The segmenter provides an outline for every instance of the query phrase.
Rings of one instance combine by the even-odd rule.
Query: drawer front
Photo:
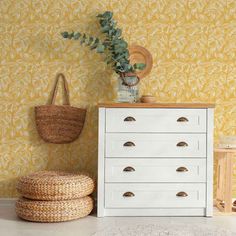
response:
[[[178,208],[189,207],[193,208],[202,207],[206,207],[206,202],[205,191],[206,187],[204,183],[198,184],[187,183],[181,184],[166,184],[162,183],[156,184],[157,183],[135,184],[128,184],[107,183],[105,186],[105,208],[145,208],[152,207],[169,208],[173,207]]]
[[[206,159],[167,159],[145,159],[123,158],[124,159],[116,158],[106,158],[105,163],[106,168],[105,171],[105,182],[169,182],[206,182]]]
[[[206,157],[206,134],[148,134],[112,133],[106,133],[106,157],[190,157],[198,157],[202,158]]]
[[[152,109],[130,108],[111,108],[106,110],[106,132],[183,132],[181,133],[190,132],[198,132],[196,133],[206,132],[206,109]]]

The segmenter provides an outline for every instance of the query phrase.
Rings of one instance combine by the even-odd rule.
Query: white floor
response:
[[[17,218],[14,211],[14,205],[9,203],[0,204],[0,236],[30,236],[34,235],[41,236],[89,236],[93,235],[94,233],[103,229],[107,227],[116,226],[128,226],[134,224],[141,224],[164,223],[179,223],[190,224],[192,223],[201,225],[202,224],[206,224],[209,226],[218,227],[230,230],[236,233],[236,216],[214,216],[213,218],[195,217],[112,217],[98,218],[94,215],[95,216],[89,216],[85,218],[69,222],[61,223],[34,223],[23,221]]]

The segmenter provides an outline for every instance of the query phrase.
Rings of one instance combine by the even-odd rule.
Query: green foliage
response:
[[[117,28],[117,24],[113,17],[113,12],[107,11],[102,14],[97,15],[101,28],[101,32],[106,35],[105,40],[101,41],[99,38],[86,35],[79,32],[65,32],[61,33],[62,37],[68,39],[79,40],[81,45],[86,45],[92,50],[96,50],[97,53],[105,53],[106,57],[105,59],[106,63],[111,65],[115,72],[119,74],[122,73],[134,72],[137,70],[143,70],[146,65],[142,63],[137,63],[133,65],[130,64],[129,57],[128,44],[122,37],[122,29]]]

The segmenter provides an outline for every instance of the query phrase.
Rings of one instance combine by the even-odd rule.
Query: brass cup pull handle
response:
[[[177,122],[188,122],[189,120],[185,117],[181,117],[177,119]]]
[[[189,195],[185,192],[179,192],[175,195],[178,197],[187,197]]]
[[[185,167],[180,167],[176,169],[176,172],[188,172],[188,169]]]
[[[136,145],[133,143],[134,142],[129,141],[123,144],[124,147],[131,147]]]
[[[129,166],[127,168],[126,166],[123,170],[123,172],[134,172],[135,170],[133,167]]]
[[[176,144],[178,145],[175,146],[180,147],[187,147],[188,145],[186,142],[182,141]]]
[[[123,197],[134,197],[136,195],[134,193],[130,192],[125,192],[123,195]]]
[[[124,119],[125,122],[130,122],[135,121],[137,120],[133,117],[129,116]]]

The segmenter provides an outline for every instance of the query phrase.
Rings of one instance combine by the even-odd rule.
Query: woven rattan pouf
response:
[[[40,171],[30,175],[20,178],[17,185],[17,191],[26,198],[40,200],[60,200],[77,199],[89,195],[93,192],[95,186],[94,182],[91,178],[86,175],[82,174],[78,174],[56,171]]]
[[[93,207],[93,201],[91,197],[87,196],[77,199],[70,200],[54,201],[44,201],[32,200],[24,198],[20,198],[16,203],[16,213],[19,217],[29,221],[42,222],[59,222],[72,220],[87,216],[92,211]]]
[[[42,171],[20,178],[17,185],[17,191],[24,196],[16,202],[16,213],[19,217],[29,221],[44,222],[54,222],[67,221],[87,216],[93,210],[93,201],[91,197],[87,196],[93,192],[95,186],[93,180],[86,175],[56,171]]]

